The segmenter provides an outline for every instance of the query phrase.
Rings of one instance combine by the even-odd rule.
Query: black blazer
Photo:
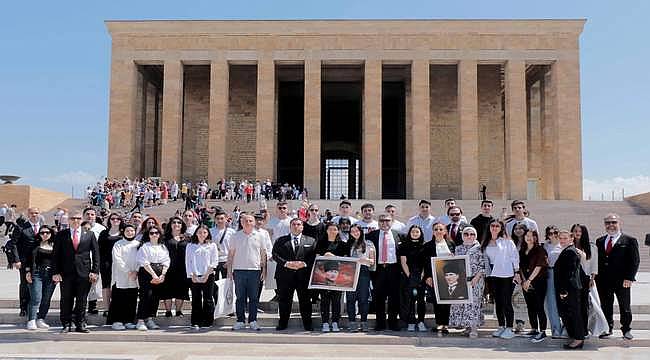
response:
[[[580,258],[574,246],[570,245],[561,252],[554,266],[554,282],[556,294],[566,294],[582,289],[582,282]]]
[[[295,285],[307,286],[312,268],[316,255],[316,240],[303,234],[301,235],[298,249],[294,252],[292,241],[292,237],[290,234],[278,238],[273,246],[272,253],[273,258],[277,263],[275,278],[278,283],[282,282],[299,281]],[[306,263],[307,267],[297,270],[289,269],[284,266],[287,261],[302,261]]]
[[[453,238],[451,238],[451,228],[452,224],[451,223],[446,226],[446,228],[450,238],[457,246],[463,243],[462,235],[462,231],[466,226],[470,225],[465,222],[460,222],[457,229],[456,230],[456,236]]]
[[[448,287],[446,283],[439,286],[439,292],[440,300],[463,300],[468,298],[468,289],[466,281],[459,281],[452,294],[449,294]]]
[[[14,239],[14,245],[13,250],[15,258],[23,263],[22,267],[27,267],[31,266],[32,254],[34,249],[39,246],[39,242],[36,238],[36,235],[29,221],[26,221],[20,225],[15,227],[11,238]],[[45,224],[39,223],[39,228]]]
[[[99,249],[97,240],[93,232],[81,229],[79,245],[75,252],[72,242],[71,233],[71,229],[66,229],[57,233],[53,248],[53,274],[60,274],[65,281],[66,277],[73,276],[77,276],[83,278],[88,278],[90,273],[99,273]]]
[[[608,257],[605,252],[605,246],[609,235],[602,236],[596,240],[598,252],[598,280],[612,283],[615,285],[622,286],[623,280],[629,280],[634,281],[638,270],[640,261],[638,243],[636,238],[629,236],[622,233]]]
[[[375,248],[376,254],[376,258],[377,264],[380,258],[379,245],[379,235],[382,230],[375,230],[366,234],[365,239],[372,242]],[[402,239],[400,235],[397,231],[390,229],[395,242],[395,248],[396,254],[397,264],[400,264],[398,249]]]
[[[435,244],[435,237],[434,239],[426,243],[425,242],[423,254],[426,259],[424,263],[424,279],[426,279],[433,276],[433,272],[431,262],[431,257],[438,257]],[[456,244],[451,240],[446,240],[447,245],[452,255],[455,255],[455,250]]]

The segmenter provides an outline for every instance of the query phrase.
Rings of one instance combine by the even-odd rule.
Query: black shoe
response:
[[[94,301],[89,301],[88,304],[88,311],[86,311],[90,314],[96,315],[100,312],[97,309],[97,302],[96,300]]]
[[[108,317],[108,311],[103,311],[103,317]]]
[[[386,330],[386,329],[385,325],[379,325],[377,326],[376,326],[374,330],[380,332],[378,331],[382,331]]]
[[[310,325],[306,326],[304,326],[304,330],[310,332],[314,331],[313,330],[313,327]]]
[[[573,346],[571,346],[571,343],[562,345],[564,346],[562,347],[567,350],[571,350],[582,349],[584,345],[584,341],[582,341],[578,344]]]
[[[449,330],[446,328],[442,328],[444,329],[441,329],[442,334],[449,334]]]
[[[165,313],[165,317],[169,317],[168,318],[173,316],[172,312],[170,311],[166,311]]]
[[[61,328],[60,333],[68,333],[72,331],[71,327],[68,323],[67,325],[63,325],[62,330]]]
[[[26,310],[22,309],[21,308],[19,315],[20,316],[22,317],[27,315]]]
[[[78,326],[75,328],[75,332],[80,333],[88,333],[90,332],[85,325],[80,325],[82,326]]]
[[[177,310],[175,315],[177,316],[175,317],[182,317],[180,318],[184,317],[184,315],[182,311]]]
[[[599,336],[600,339],[605,339],[609,338],[612,334],[612,331],[611,330],[607,332],[605,332],[600,335]]]
[[[437,326],[433,326],[431,329],[432,332],[434,333],[438,333],[439,329],[438,330]]]
[[[277,327],[276,325],[276,330],[278,331],[282,331],[287,329],[288,326],[286,325],[278,325]]]

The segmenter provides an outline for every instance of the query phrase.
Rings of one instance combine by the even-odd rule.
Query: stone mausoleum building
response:
[[[212,185],[222,178],[260,179],[307,186],[311,198],[338,198],[342,193],[351,198],[478,198],[480,185],[485,183],[490,199],[582,199],[579,39],[585,20],[307,20],[303,21],[107,21],[112,40],[108,176],[113,177],[159,176],[173,181],[208,179]]]

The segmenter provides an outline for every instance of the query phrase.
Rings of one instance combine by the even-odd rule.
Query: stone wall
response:
[[[210,88],[210,66],[184,66],[184,82],[182,158],[182,180],[194,180],[207,179],[208,165],[208,139]]]
[[[243,178],[254,179],[256,171],[256,112],[257,90],[257,75],[256,66],[242,65],[231,65],[230,70],[229,95],[229,108],[227,120],[226,151],[226,178],[242,179]]]
[[[430,70],[430,135],[431,187],[431,198],[440,199],[450,197],[460,197],[460,140],[459,117],[457,103],[457,65],[431,65]]]
[[[488,197],[492,199],[505,199],[505,178],[504,135],[504,118],[502,98],[501,71],[501,65],[479,65],[477,82],[478,90],[479,149],[479,182],[486,184]]]
[[[67,194],[34,187],[28,185],[0,184],[0,203],[16,204],[19,211],[23,211],[29,207],[37,207],[42,211],[48,211],[69,198]]]

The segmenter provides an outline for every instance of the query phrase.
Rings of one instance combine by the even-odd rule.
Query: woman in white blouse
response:
[[[112,324],[113,330],[136,329],[135,323],[138,288],[137,273],[138,275],[137,253],[140,242],[135,240],[136,234],[136,226],[127,223],[122,230],[122,238],[115,243],[112,249],[112,267],[111,271],[112,287],[111,293],[112,301],[110,305],[107,320],[107,324]]]
[[[497,219],[489,223],[489,232],[483,241],[481,246],[482,250],[489,260],[488,280],[495,302],[496,313],[499,327],[492,335],[499,338],[510,339],[515,336],[513,331],[514,313],[512,302],[513,282],[519,283],[519,255],[516,247],[513,241],[505,237],[505,227],[503,223]]]
[[[165,276],[170,264],[170,260],[169,253],[166,247],[160,240],[162,232],[159,226],[153,226],[143,233],[142,240],[142,244],[137,253],[137,264],[139,268],[138,276],[139,290],[139,303],[137,311],[137,329],[143,331],[150,329],[160,329],[153,319],[157,311],[159,300],[159,290],[161,285],[165,280]]]
[[[216,244],[212,242],[212,238],[208,227],[204,225],[199,225],[191,238],[191,243],[187,245],[185,256],[186,273],[191,282],[192,305],[191,322],[191,326],[193,330],[198,330],[202,327],[208,327],[212,326],[214,318],[214,310],[213,293],[215,284],[214,277],[214,271],[219,264],[218,252]]]

